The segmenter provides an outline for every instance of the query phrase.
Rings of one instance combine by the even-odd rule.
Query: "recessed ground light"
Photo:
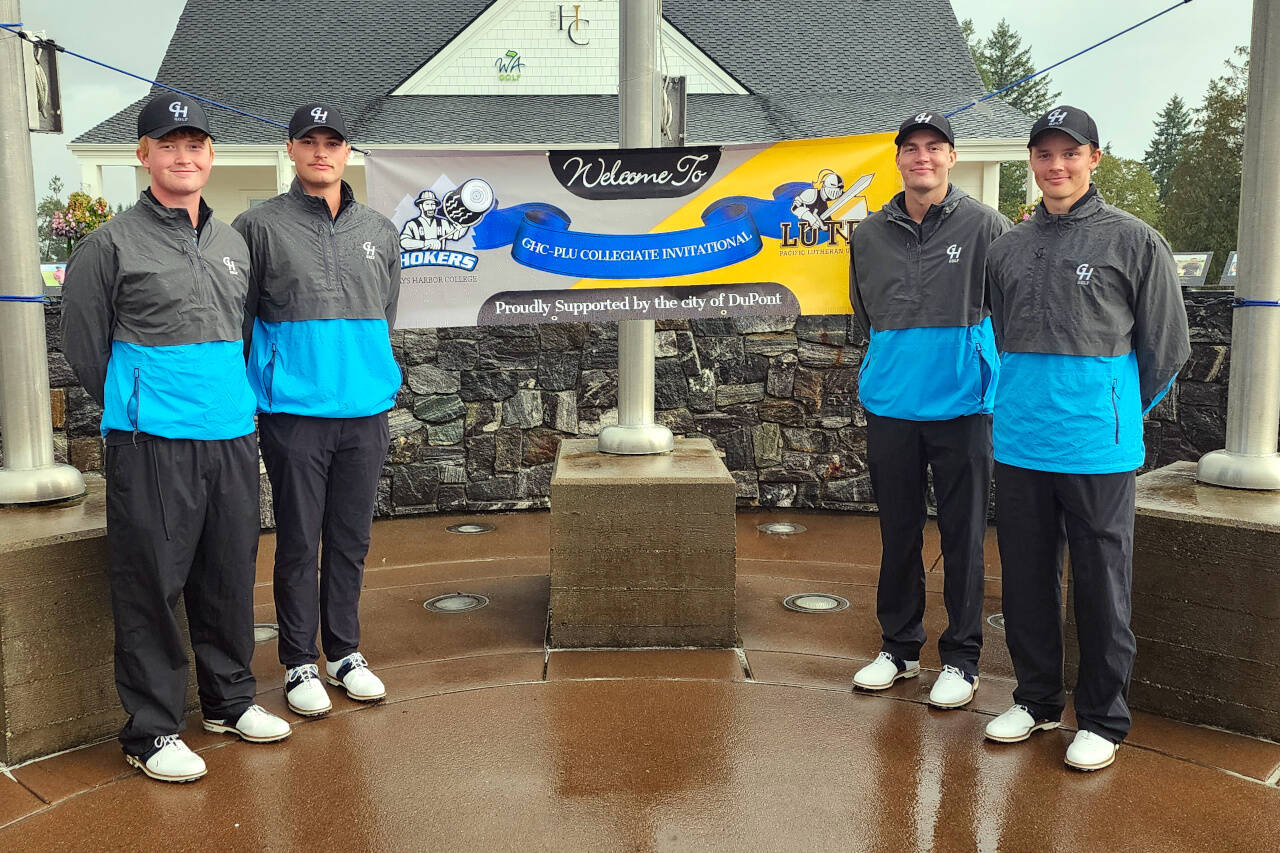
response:
[[[771,522],[757,525],[757,529],[765,533],[779,535],[790,535],[804,532],[807,528],[802,524],[791,522]]]
[[[849,601],[843,597],[824,593],[803,593],[789,596],[783,600],[784,607],[797,612],[812,613],[837,612],[849,608]]]
[[[437,596],[424,602],[424,607],[430,611],[442,613],[451,613],[466,612],[481,608],[489,603],[489,599],[484,595],[459,592]]]
[[[991,626],[1001,631],[1005,631],[1005,619],[1002,613],[996,613],[988,617],[986,621]]]
[[[260,644],[272,641],[278,637],[279,632],[278,625],[274,623],[255,623],[253,628],[255,644]]]
[[[460,534],[479,534],[491,532],[496,529],[494,525],[486,523],[476,522],[470,522],[451,525],[446,528],[448,532]]]

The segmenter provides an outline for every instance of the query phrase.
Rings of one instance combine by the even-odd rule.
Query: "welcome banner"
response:
[[[849,240],[854,226],[900,190],[891,133],[766,144],[634,150],[446,152],[378,149],[365,160],[370,204],[390,218],[399,232],[403,274],[397,325],[405,328],[634,319],[661,319],[773,314],[834,314],[851,312],[848,289]]]

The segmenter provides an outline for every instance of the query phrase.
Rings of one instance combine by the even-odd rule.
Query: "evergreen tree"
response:
[[[994,91],[1016,82],[1036,70],[1031,58],[1029,45],[1024,46],[1020,35],[1002,18],[986,39],[978,39],[971,18],[962,22],[961,31],[968,43],[975,65],[987,91]],[[1047,76],[1040,76],[1029,82],[1019,85],[999,97],[1030,116],[1038,116],[1054,105],[1061,93],[1050,91],[1051,82]],[[1014,220],[1026,194],[1027,166],[1025,161],[1002,163],[1000,169],[1000,197],[999,210]]]
[[[1104,151],[1099,165],[1093,174],[1093,182],[1106,201],[1136,216],[1158,230],[1161,226],[1163,210],[1159,200],[1157,186],[1147,166],[1141,161],[1113,156],[1108,147]]]
[[[53,214],[62,212],[67,204],[60,198],[64,187],[60,177],[54,176],[50,181],[47,194],[38,202],[36,210],[37,218],[37,233],[41,263],[59,263],[67,261],[67,248],[65,240],[53,234]]]
[[[1227,61],[1228,73],[1210,83],[1202,104],[1196,111],[1196,126],[1170,176],[1164,220],[1166,235],[1175,251],[1214,251],[1214,258],[1207,280],[1216,282],[1229,252],[1236,249],[1239,214],[1248,76],[1248,49],[1241,47],[1236,50],[1240,62]]]
[[[1161,202],[1165,201],[1168,194],[1170,178],[1192,130],[1192,116],[1181,97],[1175,94],[1169,100],[1155,121],[1155,133],[1145,153],[1143,161],[1149,170],[1158,188]]]

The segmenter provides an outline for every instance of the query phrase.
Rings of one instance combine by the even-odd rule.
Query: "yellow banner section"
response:
[[[755,256],[722,269],[685,276],[650,279],[579,279],[573,288],[666,287],[764,282],[780,282],[797,296],[803,315],[852,313],[849,295],[849,238],[855,225],[901,191],[901,179],[895,165],[894,133],[784,141],[769,146],[704,188],[649,232],[658,233],[699,227],[703,224],[702,213],[711,203],[732,196],[768,202],[779,188],[790,187],[794,200],[781,206],[793,215],[777,223],[776,235],[769,235],[764,222],[760,222],[764,248]],[[795,183],[809,184],[796,193]]]

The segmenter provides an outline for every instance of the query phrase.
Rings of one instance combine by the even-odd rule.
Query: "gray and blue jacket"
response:
[[[1002,358],[1002,376],[996,399],[993,438],[995,460],[1006,464],[1041,471],[1094,474],[1135,470],[1144,463],[1143,417],[1167,392],[1190,353],[1188,323],[1172,255],[1164,238],[1136,217],[1107,204],[1093,187],[1066,214],[1049,214],[1041,202],[1032,217],[992,244],[989,255],[993,316]]]
[[[856,318],[871,342],[860,368],[859,398],[866,410],[879,416],[922,421],[944,420],[991,411],[999,368],[987,294],[986,263],[988,244],[1010,227],[1006,217],[951,186],[941,204],[931,206],[920,224],[907,214],[902,192],[856,227],[851,238],[851,296]]]
[[[241,236],[213,216],[202,200],[196,228],[186,210],[165,208],[146,190],[136,205],[110,220],[79,243],[69,261],[64,286],[63,317],[65,355],[85,390],[102,406],[101,435],[157,436],[176,439],[216,440],[237,438],[253,432],[254,402],[244,371],[242,328],[249,273],[248,251]]]
[[[232,225],[248,243],[253,268],[246,305],[249,379],[261,412],[335,418],[363,417],[391,409],[403,377],[390,349],[389,330],[394,324],[401,275],[399,235],[388,218],[355,201],[349,184],[341,183],[342,201],[335,219],[324,199],[307,194],[295,178],[291,190],[237,216]]]

